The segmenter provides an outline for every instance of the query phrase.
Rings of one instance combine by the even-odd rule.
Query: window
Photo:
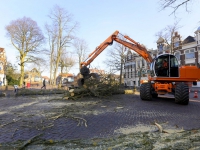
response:
[[[138,72],[138,76],[140,77],[141,76],[141,72],[139,70]]]
[[[180,60],[180,52],[175,52],[175,55],[178,60]]]
[[[124,78],[126,78],[126,73],[124,73]]]
[[[174,45],[175,48],[179,47],[179,42],[175,42]]]
[[[35,75],[34,80],[35,82],[39,82],[40,81],[40,77],[36,76]]]
[[[159,45],[158,49],[160,50],[158,51],[163,51],[163,45]]]
[[[192,49],[185,50],[185,57],[186,59],[190,59],[195,58],[195,55],[194,50],[195,52],[194,48]]]
[[[74,82],[74,77],[67,77],[68,82]]]
[[[178,62],[176,58],[175,57],[171,57],[170,62],[170,66],[173,67],[178,67]]]
[[[144,59],[142,59],[142,67],[146,66],[145,65]]]
[[[138,61],[137,62],[137,67],[140,68],[141,68],[140,64],[140,60]]]
[[[131,60],[131,54],[128,55],[128,60]]]
[[[200,50],[200,47],[198,47],[198,50]]]

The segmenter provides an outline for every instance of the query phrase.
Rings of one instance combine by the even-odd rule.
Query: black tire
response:
[[[182,83],[177,84],[175,90],[175,103],[184,105],[188,105],[189,101],[189,88],[187,84],[186,86],[186,84],[182,82]]]
[[[152,88],[151,83],[143,83],[142,85],[141,83],[140,90],[140,98],[143,100],[147,100],[148,101],[152,100],[152,93],[151,92]]]

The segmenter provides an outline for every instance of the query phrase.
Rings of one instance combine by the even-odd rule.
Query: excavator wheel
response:
[[[141,83],[140,90],[140,98],[143,100],[147,100],[148,101],[152,100],[152,93],[151,92],[152,88],[151,83],[143,83],[142,85]]]
[[[84,84],[84,78],[79,78],[77,81],[78,87],[82,87]]]
[[[189,101],[189,89],[188,85],[183,82],[182,82],[178,84],[177,83],[175,90],[175,103],[184,105],[188,105]]]

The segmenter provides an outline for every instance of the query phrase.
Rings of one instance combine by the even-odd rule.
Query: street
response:
[[[58,95],[46,96],[33,96],[7,97],[1,98],[0,113],[1,126],[0,129],[0,143],[17,141],[18,140],[25,140],[42,133],[41,139],[45,139],[62,140],[66,139],[70,140],[79,138],[84,139],[99,137],[111,137],[123,133],[122,131],[127,128],[134,128],[138,126],[151,126],[155,121],[161,124],[165,124],[166,129],[174,128],[185,129],[183,130],[199,129],[200,127],[199,121],[200,115],[199,111],[200,107],[200,98],[193,98],[193,92],[191,92],[189,105],[181,105],[175,104],[173,96],[169,95],[160,97],[151,101],[144,101],[140,100],[139,95],[115,95],[108,99],[90,98],[84,98],[77,101],[63,100]],[[67,111],[67,115],[62,115],[63,110]],[[148,130],[156,130],[156,126],[154,128]]]

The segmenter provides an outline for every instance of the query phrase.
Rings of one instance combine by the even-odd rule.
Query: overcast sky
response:
[[[44,25],[48,20],[48,15],[55,5],[65,8],[67,11],[73,15],[73,20],[79,22],[80,26],[76,34],[76,36],[87,41],[89,48],[89,52],[91,52],[110,35],[116,30],[119,30],[121,34],[126,34],[136,41],[145,45],[150,49],[156,49],[156,45],[157,37],[154,35],[168,25],[173,25],[176,19],[180,20],[179,25],[183,27],[179,29],[183,41],[188,35],[194,36],[195,31],[200,25],[200,1],[196,0],[187,7],[190,12],[186,12],[184,7],[177,9],[176,16],[170,15],[173,9],[167,9],[160,12],[161,8],[159,4],[159,0],[1,0],[0,7],[0,47],[5,48],[8,60],[16,64],[16,56],[18,55],[18,51],[14,49],[6,35],[5,26],[9,25],[11,21],[24,17],[29,17],[36,22],[45,35]],[[92,62],[92,66],[96,66],[101,69],[105,69],[105,65],[101,65],[106,59],[107,50],[113,48],[110,46],[99,55],[99,57]],[[78,73],[78,63],[70,73]],[[46,75],[49,76],[48,72],[42,75]]]

